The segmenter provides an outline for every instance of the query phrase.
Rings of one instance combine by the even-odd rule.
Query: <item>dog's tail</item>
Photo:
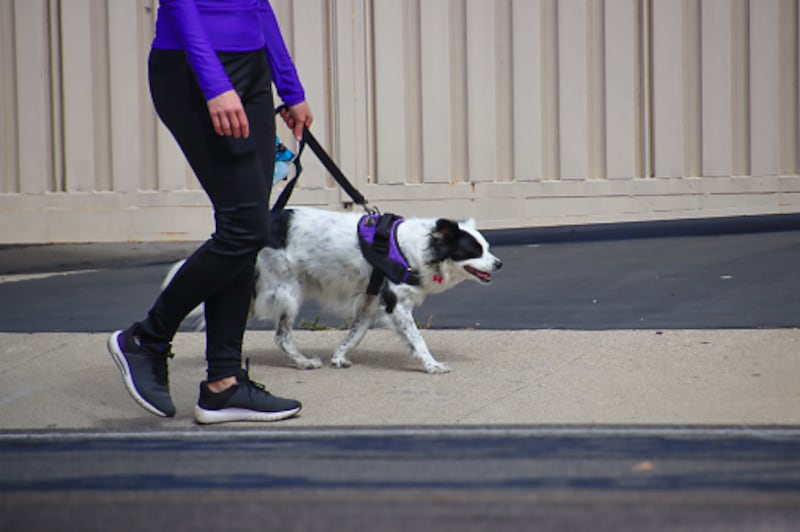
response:
[[[195,330],[200,331],[205,328],[204,311],[204,306],[202,303],[194,308],[185,318],[184,322]],[[162,282],[161,287],[162,291],[169,284],[187,260],[184,259],[175,263],[171,268]]]

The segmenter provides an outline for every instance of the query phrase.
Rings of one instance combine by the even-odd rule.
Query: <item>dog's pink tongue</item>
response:
[[[491,274],[468,266],[466,266],[465,269],[472,274],[480,279],[484,281],[491,281]]]

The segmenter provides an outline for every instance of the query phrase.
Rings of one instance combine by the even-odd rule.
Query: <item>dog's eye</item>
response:
[[[457,244],[453,252],[452,259],[456,261],[461,261],[478,258],[483,255],[483,249],[479,242],[473,237],[467,233],[462,233],[457,240]]]

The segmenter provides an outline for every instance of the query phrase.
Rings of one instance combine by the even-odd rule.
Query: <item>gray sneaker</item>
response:
[[[148,412],[163,417],[173,417],[177,411],[171,399],[169,389],[167,359],[172,357],[169,343],[155,345],[141,344],[133,334],[136,324],[129,328],[113,332],[108,341],[108,350],[121,372],[127,389],[135,401]]]
[[[282,420],[296,415],[302,407],[301,403],[295,400],[282,398],[272,395],[264,389],[264,385],[249,379],[249,367],[236,376],[238,382],[223,392],[215,393],[208,388],[206,380],[200,384],[200,394],[198,402],[195,408],[195,420],[201,424],[207,424],[238,421],[255,421],[266,422]]]

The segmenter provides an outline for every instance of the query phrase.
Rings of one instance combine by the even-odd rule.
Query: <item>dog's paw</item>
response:
[[[323,364],[320,358],[316,358],[310,359],[306,359],[301,361],[297,361],[296,366],[300,369],[306,370],[315,369],[321,368]]]
[[[452,370],[446,364],[438,362],[434,362],[432,363],[426,364],[425,369],[430,374],[443,374],[448,373]]]
[[[335,368],[341,369],[348,368],[352,365],[352,362],[348,359],[344,357],[339,357],[331,359],[331,366]]]

